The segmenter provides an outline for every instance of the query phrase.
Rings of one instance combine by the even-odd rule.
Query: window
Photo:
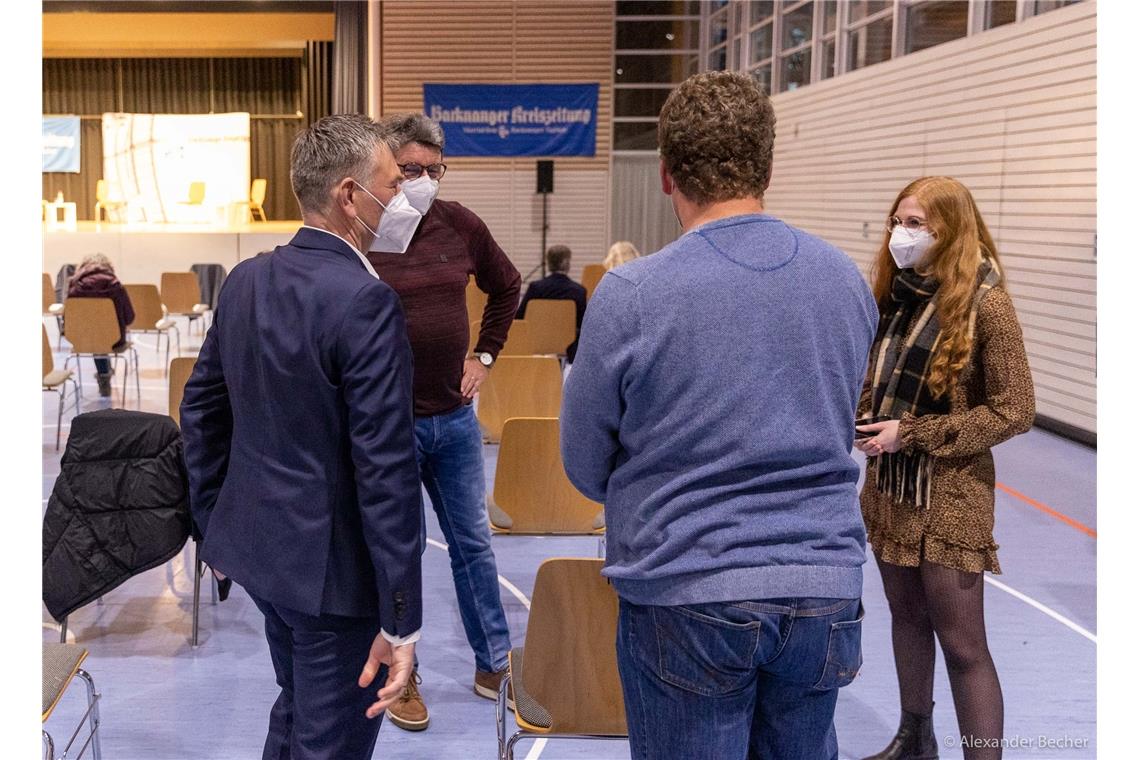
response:
[[[942,0],[937,2],[926,2],[910,6],[906,11],[905,36],[904,52],[909,54],[966,36],[967,30],[969,4],[958,0]]]
[[[892,17],[888,11],[887,15],[872,20],[848,33],[846,70],[851,71],[891,59],[893,21]]]
[[[793,90],[808,84],[811,80],[811,47],[814,20],[815,0],[799,3],[781,3],[780,33],[781,53],[778,74],[777,92]]]
[[[992,0],[985,4],[984,30],[1015,22],[1017,11],[1017,0]]]
[[[703,3],[696,0],[641,0],[616,3],[613,107],[613,150],[656,151],[657,115],[673,87],[701,69],[702,34],[701,13]],[[727,14],[727,2],[720,2],[725,7],[722,15]]]

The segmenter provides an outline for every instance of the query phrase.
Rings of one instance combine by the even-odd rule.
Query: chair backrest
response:
[[[54,371],[54,360],[46,330],[41,321],[42,339],[42,361],[43,377],[46,377]]]
[[[555,418],[526,418],[514,417],[506,421],[503,428],[494,481],[493,499],[496,505],[511,518],[510,533],[587,534],[596,532],[601,525],[598,521],[602,506],[580,494],[570,482],[563,467],[559,442],[559,420]]]
[[[469,321],[481,322],[486,304],[487,300],[487,294],[480,290],[473,277],[468,280],[466,288],[466,306]]]
[[[605,267],[601,264],[587,264],[583,268],[581,283],[586,290],[588,299],[591,297],[595,289],[605,273]]]
[[[121,332],[113,301],[108,298],[73,297],[68,299],[65,326],[65,336],[71,344],[74,353],[91,354],[112,354],[112,348],[121,338]]]
[[[500,440],[504,423],[511,417],[558,417],[560,410],[562,383],[562,375],[559,362],[556,358],[547,356],[500,356],[486,380],[481,387],[478,396],[477,417],[490,441]]]
[[[511,323],[507,339],[499,356],[532,356],[540,353],[530,331],[530,323],[525,320],[515,320]]]
[[[524,649],[523,688],[551,714],[550,733],[624,736],[628,731],[615,650],[619,597],[601,573],[604,560],[587,558],[552,558],[543,562],[537,571],[526,633]]]
[[[168,408],[169,414],[174,420],[176,424],[180,425],[180,415],[179,408],[183,398],[185,385],[191,374],[196,362],[197,357],[177,357],[171,360],[168,376],[169,385],[168,396]]]
[[[250,202],[256,205],[261,206],[265,201],[267,185],[267,180],[264,178],[256,178],[252,181],[250,193]]]
[[[194,205],[202,204],[205,198],[206,190],[206,182],[197,181],[190,184],[187,203]]]
[[[201,303],[201,297],[197,275],[192,272],[163,272],[160,281],[162,302],[170,314],[186,314],[193,313],[193,308],[196,304]]]
[[[162,301],[157,287],[152,284],[125,284],[124,286],[132,305],[134,312],[134,320],[127,325],[128,329],[143,330],[154,330],[157,323],[165,317]]]
[[[42,273],[42,313],[48,313],[50,307],[56,302],[55,298],[56,294],[50,275],[46,273]]]
[[[565,354],[569,345],[573,343],[576,337],[576,303],[571,300],[535,299],[528,302],[525,315],[529,328],[529,332],[535,348],[535,353],[548,354]]]

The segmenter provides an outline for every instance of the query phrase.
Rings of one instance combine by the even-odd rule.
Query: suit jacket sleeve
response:
[[[337,349],[357,493],[365,542],[369,549],[379,593],[380,624],[386,632],[401,637],[418,631],[421,625],[421,535],[422,515],[419,474],[415,451],[412,385],[412,355],[404,316],[397,294],[379,281],[369,283],[357,293],[340,329]]]
[[[180,422],[189,481],[191,510],[198,533],[197,537],[205,536],[210,515],[215,505],[225,477],[229,461],[233,423],[230,401],[220,355],[218,321],[223,317],[219,312],[204,341],[191,375],[186,384],[180,410]]]

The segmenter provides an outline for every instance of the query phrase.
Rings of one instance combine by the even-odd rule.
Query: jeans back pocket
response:
[[[846,686],[854,680],[862,664],[861,641],[861,627],[864,616],[864,609],[860,599],[856,619],[832,623],[830,629],[826,663],[822,673],[814,688],[818,690],[828,691]]]

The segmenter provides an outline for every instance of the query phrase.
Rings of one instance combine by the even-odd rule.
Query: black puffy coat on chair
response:
[[[75,416],[60,470],[43,519],[43,602],[57,622],[139,573],[167,562],[183,548],[191,528],[187,478],[179,429],[169,416],[110,408]]]

